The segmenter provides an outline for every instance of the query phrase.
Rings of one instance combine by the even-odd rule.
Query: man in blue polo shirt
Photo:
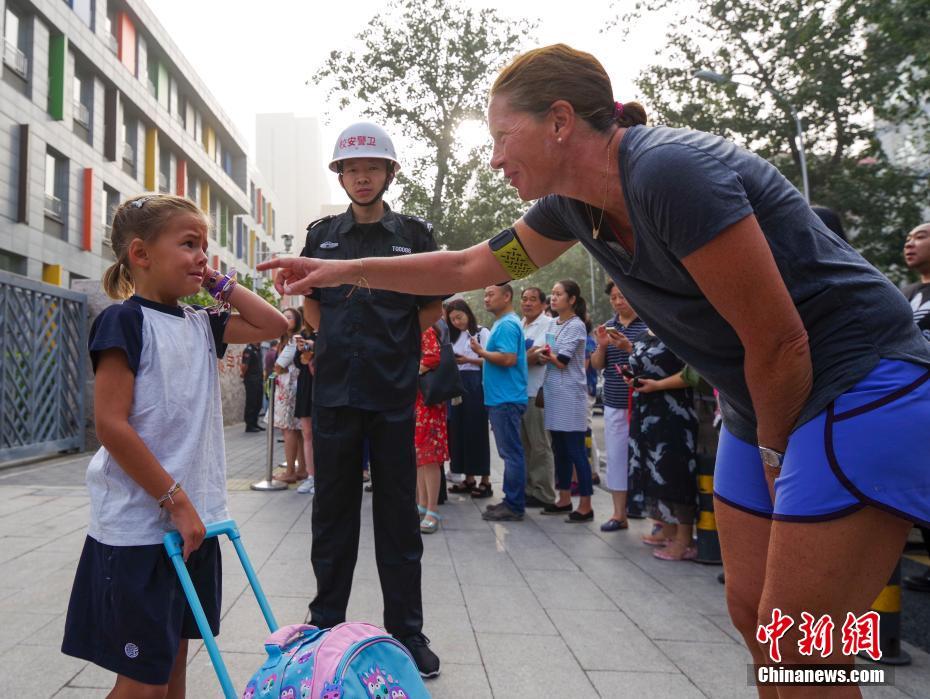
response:
[[[527,373],[526,349],[522,325],[513,308],[513,288],[508,284],[486,287],[484,298],[486,310],[497,318],[484,348],[473,338],[471,349],[484,360],[483,373],[483,389],[490,422],[499,454],[504,462],[504,500],[496,505],[489,506],[482,518],[492,521],[518,521],[523,519],[525,507],[526,466],[520,432],[522,416],[526,409]]]

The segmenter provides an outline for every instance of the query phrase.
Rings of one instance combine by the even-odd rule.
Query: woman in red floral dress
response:
[[[437,512],[442,466],[448,458],[448,441],[445,403],[434,405],[427,405],[424,401],[422,393],[418,392],[416,407],[415,443],[417,466],[417,501],[421,519],[421,533],[434,533],[438,528],[440,516]],[[434,327],[430,327],[421,334],[421,346],[420,375],[439,366],[440,359],[439,331]]]

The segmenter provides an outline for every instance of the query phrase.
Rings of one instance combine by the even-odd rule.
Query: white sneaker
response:
[[[449,470],[446,474],[447,483],[448,482],[459,484],[465,481],[467,475],[463,474],[453,473]]]
[[[315,485],[313,476],[310,476],[300,484],[297,489],[297,492],[303,494],[311,494],[311,495],[315,493]]]

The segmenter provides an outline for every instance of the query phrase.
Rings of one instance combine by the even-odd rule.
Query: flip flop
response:
[[[670,561],[679,561],[694,560],[697,555],[697,550],[693,547],[687,547],[681,555],[677,556],[669,552],[667,548],[658,549],[653,552],[653,556],[661,560]]]

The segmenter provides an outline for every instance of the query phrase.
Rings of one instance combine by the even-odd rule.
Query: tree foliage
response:
[[[799,154],[792,105],[801,111],[812,202],[835,208],[855,235],[854,244],[875,264],[897,280],[905,273],[899,262],[905,233],[918,221],[928,200],[926,169],[926,140],[918,147],[924,158],[899,159],[882,148],[880,135],[905,123],[915,133],[925,133],[930,85],[930,51],[930,4],[923,0],[753,0],[749,1],[697,0],[681,10],[670,27],[665,48],[655,64],[645,69],[636,82],[651,110],[653,123],[692,128],[721,134],[748,147],[770,161],[800,187]],[[637,4],[618,21],[621,28],[629,31],[645,12],[666,11],[676,6],[671,0]],[[754,87],[703,82],[692,77],[695,69],[709,69]]]
[[[522,207],[500,178],[488,171],[489,149],[486,145],[469,148],[457,141],[459,125],[472,120],[483,120],[489,88],[495,74],[518,50],[533,27],[529,22],[505,20],[493,9],[471,9],[458,0],[394,0],[385,11],[374,17],[357,37],[357,48],[333,51],[314,79],[327,87],[341,110],[351,106],[369,118],[407,136],[418,147],[417,152],[398,154],[403,166],[399,180],[403,211],[427,217],[436,227],[440,243],[458,249],[485,237],[498,225],[509,225]]]

